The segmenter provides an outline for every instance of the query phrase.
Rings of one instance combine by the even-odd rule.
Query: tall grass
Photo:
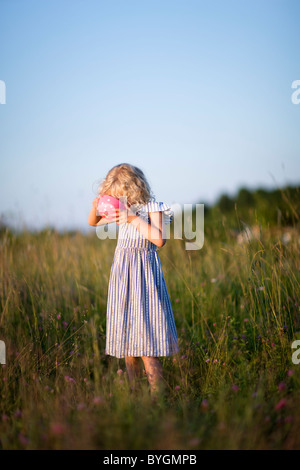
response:
[[[167,394],[154,403],[149,393],[146,377],[142,380],[140,392],[134,394],[129,387],[124,361],[104,355],[107,288],[115,244],[114,240],[100,241],[95,235],[61,234],[49,229],[39,233],[14,234],[7,230],[1,232],[0,338],[6,342],[7,364],[0,369],[0,449],[271,449],[299,449],[300,365],[293,365],[291,344],[299,335],[300,234],[296,228],[290,228],[288,238],[282,230],[261,227],[259,233],[239,243],[224,220],[221,224],[206,228],[204,248],[198,251],[185,251],[183,240],[170,240],[159,252],[172,304],[179,337],[180,352],[175,356],[162,359]]]

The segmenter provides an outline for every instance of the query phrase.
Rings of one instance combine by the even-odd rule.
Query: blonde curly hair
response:
[[[99,196],[108,195],[118,198],[126,196],[128,205],[133,205],[138,206],[146,203],[154,199],[154,196],[142,170],[128,163],[122,163],[113,167],[102,181],[98,190]]]

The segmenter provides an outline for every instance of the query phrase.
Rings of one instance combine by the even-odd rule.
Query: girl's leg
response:
[[[163,381],[163,375],[162,366],[158,357],[146,357],[142,357],[142,358],[150,387],[151,393],[156,394],[163,391],[164,386]]]
[[[138,357],[127,356],[126,358],[125,356],[125,362],[129,380],[130,386],[134,387],[136,383],[136,380],[142,377],[142,373],[140,361],[140,358]]]

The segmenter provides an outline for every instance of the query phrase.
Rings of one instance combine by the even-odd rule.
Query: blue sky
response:
[[[99,182],[116,163],[127,162],[139,166],[145,173],[158,200],[170,203],[214,202],[221,193],[234,194],[239,187],[270,187],[300,183],[300,106],[292,103],[292,82],[300,79],[299,45],[300,41],[299,15],[300,2],[296,0],[220,0],[216,1],[188,0],[83,0],[0,0],[0,79],[6,83],[6,104],[0,106],[0,215],[13,223],[38,228],[49,225],[59,228],[87,228],[87,216]]]

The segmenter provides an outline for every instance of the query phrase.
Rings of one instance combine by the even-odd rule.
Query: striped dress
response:
[[[137,357],[146,356],[156,357],[173,355],[178,352],[178,345],[176,328],[171,304],[156,246],[146,238],[130,223],[119,224],[119,233],[118,240],[111,269],[108,290],[106,336],[106,354],[120,358],[127,356],[133,356]],[[167,225],[173,219],[173,214],[168,205],[161,202],[152,201],[140,207],[138,215],[149,222],[149,212],[156,212],[160,211],[164,213],[163,219]]]

